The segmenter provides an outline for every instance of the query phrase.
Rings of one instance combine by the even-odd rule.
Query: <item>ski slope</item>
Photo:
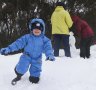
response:
[[[15,77],[16,77],[14,70],[15,66],[19,60],[19,58],[21,54],[12,55],[6,56],[0,55],[0,90],[96,90],[96,45],[92,46],[91,47],[91,57],[90,59],[86,59],[80,58],[79,53],[79,49],[77,50],[72,50],[72,48],[71,47],[72,54],[72,58],[65,57],[64,55],[64,51],[62,50],[60,50],[60,57],[57,57],[55,61],[54,62],[50,61],[45,61],[45,55],[43,55],[43,62],[40,82],[38,84],[34,84],[30,83],[28,79],[29,77],[29,72],[28,72],[22,77],[21,81],[18,82],[17,85],[13,86],[11,84],[11,80]]]

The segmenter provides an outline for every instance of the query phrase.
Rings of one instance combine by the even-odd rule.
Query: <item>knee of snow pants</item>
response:
[[[26,55],[22,55],[20,58],[20,59],[17,65],[16,66],[16,71],[21,74],[25,74],[28,70],[31,60],[31,58]]]
[[[40,73],[42,70],[41,69],[42,65],[42,61],[39,59],[37,60],[32,60],[31,65],[29,70],[30,74],[31,75],[29,76],[40,77]]]

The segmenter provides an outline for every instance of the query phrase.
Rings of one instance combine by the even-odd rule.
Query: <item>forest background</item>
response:
[[[5,47],[14,41],[18,38],[27,33],[29,33],[28,22],[29,24],[30,19],[35,18],[41,18],[45,21],[46,27],[46,33],[45,31],[46,36],[52,39],[51,30],[51,21],[50,23],[51,16],[56,6],[56,0],[0,0],[0,48]],[[61,0],[66,4],[66,8],[71,14],[71,12],[76,14],[82,18],[83,19],[87,21],[90,26],[91,26],[95,33],[95,39],[96,37],[96,0]]]

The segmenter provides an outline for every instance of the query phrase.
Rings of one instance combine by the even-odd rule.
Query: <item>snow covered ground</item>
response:
[[[41,79],[39,83],[40,84],[31,84],[28,79],[29,77],[29,72],[28,72],[21,78],[23,79],[16,84],[18,85],[12,86],[11,84],[11,80],[16,76],[14,72],[14,68],[18,61],[21,54],[20,54],[5,56],[0,55],[0,90],[96,90],[96,45],[95,45],[91,47],[91,58],[89,59],[84,59],[79,57],[79,50],[74,51],[74,50],[70,49],[72,50],[72,58],[68,58],[64,56],[63,57],[64,53],[63,50],[60,50],[60,56],[62,57],[58,57],[57,56],[56,61],[53,62],[49,61],[45,61],[45,57],[43,54],[43,63],[41,75]]]

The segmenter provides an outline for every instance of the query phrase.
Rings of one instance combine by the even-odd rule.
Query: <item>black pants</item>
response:
[[[53,38],[54,44],[53,46],[54,50],[54,56],[59,56],[59,50],[61,42],[62,42],[63,46],[64,46],[65,56],[70,57],[71,57],[70,49],[69,40],[69,35],[59,34],[53,34]]]
[[[80,57],[86,58],[84,57],[89,58],[90,56],[90,48],[92,41],[93,37],[88,37],[90,38],[82,39],[81,38],[80,45]]]

